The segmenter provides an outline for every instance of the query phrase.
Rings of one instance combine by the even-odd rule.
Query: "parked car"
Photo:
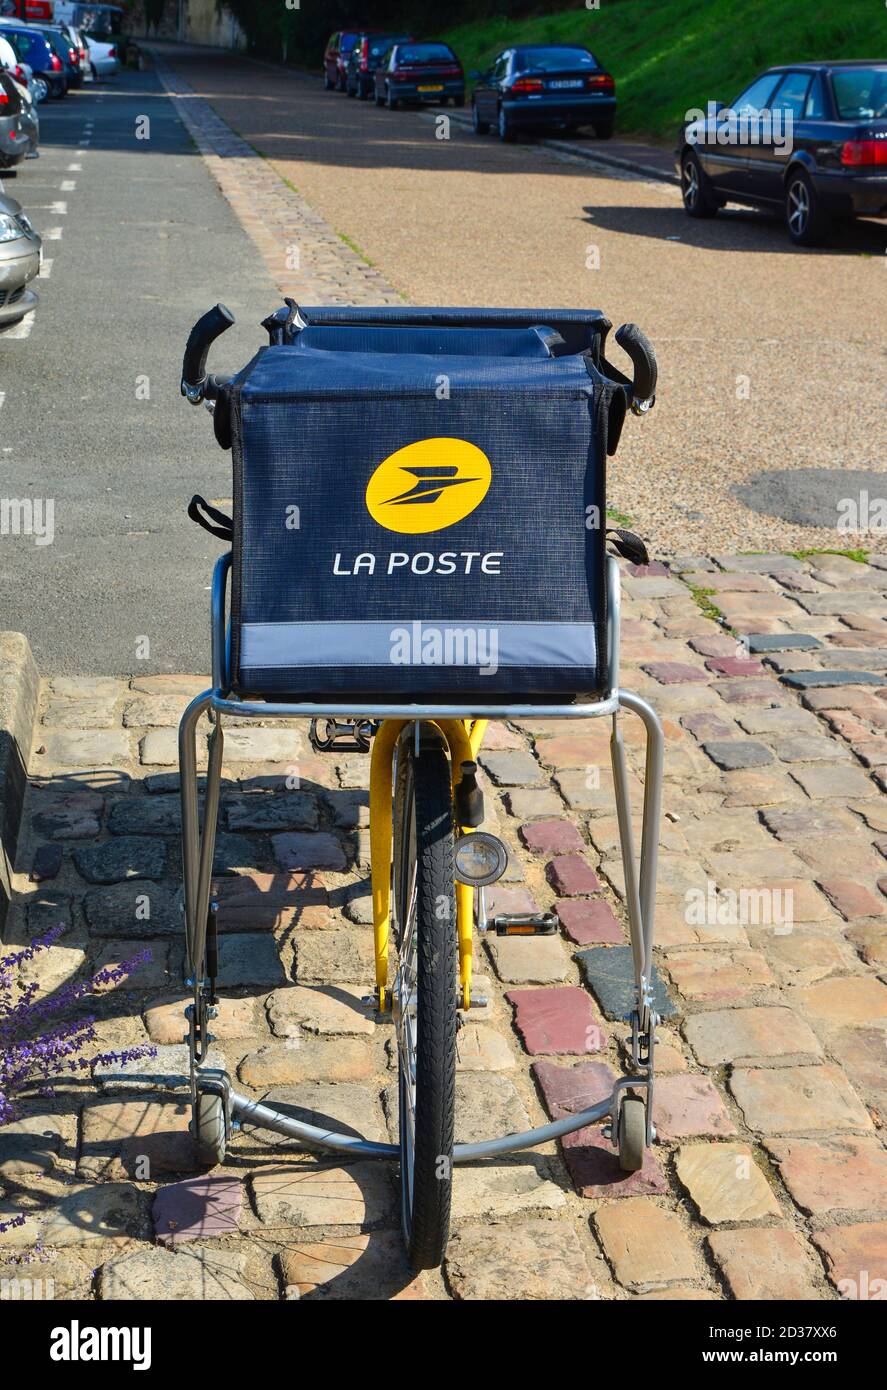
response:
[[[381,60],[393,42],[411,42],[411,36],[404,34],[379,34],[368,32],[360,35],[349,56],[346,71],[346,94],[365,101],[374,91],[373,75]]]
[[[39,139],[39,123],[29,95],[6,69],[0,71],[0,169],[12,169],[37,150]]]
[[[40,30],[47,38],[54,51],[62,61],[66,75],[68,88],[75,88],[81,86],[83,82],[83,74],[81,70],[79,47],[74,44],[63,27],[55,25],[40,26]]]
[[[393,109],[404,103],[429,103],[442,104],[451,101],[457,108],[465,105],[465,77],[461,63],[449,45],[441,42],[407,42],[395,42],[381,58],[373,76],[375,104]]]
[[[512,140],[521,128],[555,126],[569,132],[585,125],[592,126],[598,138],[608,139],[613,132],[616,109],[615,81],[589,49],[574,45],[523,45],[504,50],[485,73],[472,73],[476,81],[472,101],[472,119],[475,132],[481,136],[495,126],[501,139]]]
[[[27,62],[22,60],[20,46],[14,40],[14,36],[4,36],[0,32],[0,66],[7,66],[19,84],[28,90],[33,106],[43,102],[48,97],[48,87],[43,78],[37,76]],[[10,67],[3,56],[4,50],[11,50],[13,62]]]
[[[88,31],[85,35],[85,40],[88,47],[88,56],[89,68],[93,81],[113,76],[119,71],[121,66],[118,48],[116,40],[111,42],[107,33],[99,36]]]
[[[39,271],[42,253],[42,244],[18,202],[4,194],[0,194],[0,327],[6,327],[18,321],[37,305],[37,295],[27,288]]]
[[[49,96],[59,98],[65,95],[67,88],[64,65],[44,35],[18,21],[0,20],[0,32],[13,43],[22,61],[29,65],[35,76],[46,84]]]
[[[676,154],[685,211],[693,218],[712,217],[728,201],[773,210],[782,209],[789,237],[798,245],[811,246],[826,240],[836,218],[887,216],[887,61],[857,61],[806,63],[771,68],[756,78],[727,108],[714,101],[703,118],[686,122],[681,130]]]
[[[324,55],[324,90],[346,91],[346,66],[351,53],[361,34],[360,30],[344,30],[331,34]]]

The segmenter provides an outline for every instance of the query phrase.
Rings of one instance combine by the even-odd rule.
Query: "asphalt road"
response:
[[[213,358],[220,371],[240,367],[264,338],[256,325],[278,301],[277,291],[153,75],[129,72],[41,107],[42,155],[5,180],[5,190],[22,203],[44,240],[51,272],[34,283],[41,300],[31,325],[0,334],[0,498],[54,499],[54,543],[38,547],[32,537],[0,535],[0,627],[26,632],[43,673],[119,674],[208,669],[208,594],[211,566],[221,547],[186,518],[185,507],[194,491],[213,498],[230,496],[230,456],[216,446],[208,413],[190,408],[179,395],[181,356],[189,328],[201,312],[222,298],[240,320]],[[150,139],[136,139],[137,120],[150,118]]]
[[[835,529],[792,524],[770,513],[784,491],[769,485],[772,472],[816,470],[812,501],[822,514],[822,469],[834,470],[834,501],[868,484],[850,477],[853,470],[887,470],[887,427],[883,408],[884,300],[887,289],[886,225],[860,222],[842,232],[833,246],[808,252],[791,246],[778,220],[734,207],[709,223],[687,219],[676,187],[588,164],[526,138],[511,146],[452,122],[445,140],[431,112],[390,111],[323,91],[320,76],[295,74],[219,52],[170,49],[166,53],[193,87],[286,177],[338,232],[345,233],[412,303],[599,306],[614,323],[636,321],[657,347],[661,370],[658,403],[651,416],[627,430],[608,477],[611,502],[634,519],[657,554],[849,544]],[[751,486],[762,509],[747,507],[739,490]],[[887,545],[884,534],[862,540],[877,550]]]

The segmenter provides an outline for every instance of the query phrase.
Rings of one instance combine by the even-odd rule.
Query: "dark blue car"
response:
[[[503,51],[485,73],[472,73],[476,81],[472,104],[473,128],[481,136],[495,126],[501,139],[509,141],[523,128],[553,126],[570,132],[583,125],[592,126],[598,138],[609,138],[613,132],[616,108],[615,81],[589,49],[576,45],[519,45]]]
[[[457,108],[465,105],[465,77],[461,62],[449,46],[441,42],[401,42],[393,44],[382,58],[374,74],[375,105],[394,109],[403,104],[431,103],[442,105],[451,100]]]

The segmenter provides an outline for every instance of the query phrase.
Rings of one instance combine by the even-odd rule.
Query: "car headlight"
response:
[[[30,219],[26,217],[24,213],[21,211],[16,219],[23,232],[27,232],[28,236],[34,236],[34,229],[31,225]]]
[[[6,214],[0,214],[0,243],[7,242],[26,236],[25,230],[20,225],[18,220],[13,216]]]
[[[454,847],[455,874],[460,881],[468,885],[482,887],[497,881],[505,871],[508,861],[507,849],[497,837],[485,831],[474,831],[459,838]]]

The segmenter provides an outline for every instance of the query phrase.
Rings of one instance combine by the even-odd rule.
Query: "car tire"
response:
[[[613,137],[614,125],[612,120],[593,123],[596,137],[601,140],[607,140]]]
[[[385,100],[385,105],[389,111],[397,110],[400,104],[398,99],[393,96],[390,85],[391,84],[386,85]]]
[[[497,121],[497,130],[500,140],[509,143],[514,141],[516,137],[516,131],[514,126],[508,117],[503,107],[500,106]]]
[[[472,125],[475,135],[482,136],[488,134],[490,129],[490,123],[481,119],[479,116],[476,103],[472,102]]]
[[[711,218],[716,214],[719,205],[712,195],[706,178],[695,154],[691,151],[684,151],[681,162],[681,190],[684,209],[688,216],[698,219]]]
[[[464,96],[462,97],[458,97],[453,99],[453,104],[456,109],[460,109],[464,108],[466,104],[466,100]]]
[[[362,82],[358,87],[356,95],[358,100],[362,101],[366,101],[370,94],[369,90]]]
[[[824,212],[819,199],[808,176],[799,168],[788,174],[785,191],[785,219],[788,235],[795,245],[810,247],[820,245],[827,240],[831,227],[831,219]]]
[[[348,98],[354,98],[356,94],[354,90],[351,86],[346,84],[345,92]]]
[[[330,91],[334,90],[334,84],[326,72],[324,75],[324,91]]]

